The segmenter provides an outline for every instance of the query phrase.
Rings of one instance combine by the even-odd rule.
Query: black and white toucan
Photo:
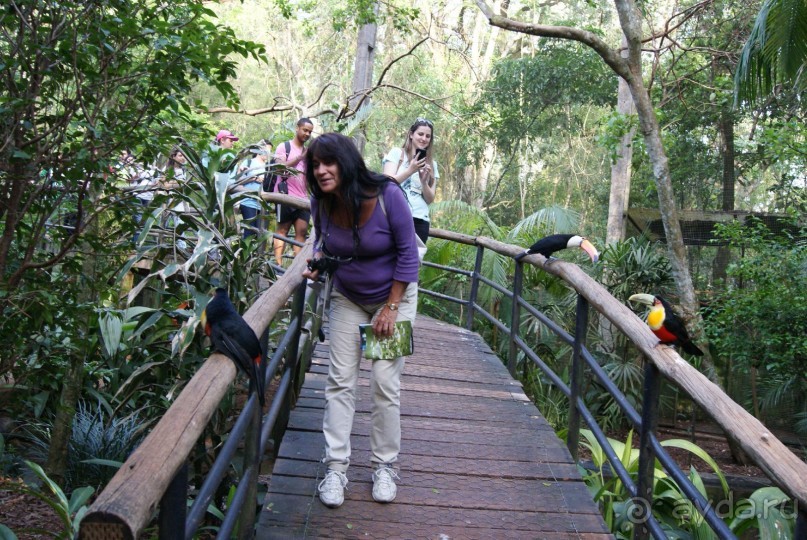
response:
[[[584,237],[574,234],[555,234],[544,237],[533,244],[530,248],[516,256],[514,260],[518,261],[527,256],[536,253],[540,254],[549,259],[552,259],[555,252],[564,249],[577,247],[585,251],[590,258],[592,262],[597,262],[599,257],[599,253],[592,243]]]

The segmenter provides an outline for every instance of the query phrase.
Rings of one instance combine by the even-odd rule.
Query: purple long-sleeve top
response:
[[[330,257],[353,258],[349,261],[341,262],[333,276],[335,288],[353,302],[362,305],[384,302],[388,299],[393,280],[409,283],[418,281],[419,263],[414,225],[410,208],[403,192],[393,181],[385,186],[383,193],[386,215],[378,202],[368,222],[358,229],[360,242],[354,254],[353,232],[350,228],[341,227],[330,221],[326,208],[316,199],[311,197],[311,210],[315,231],[315,251],[322,252],[322,239]]]

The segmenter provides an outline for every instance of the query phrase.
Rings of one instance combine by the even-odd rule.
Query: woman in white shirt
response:
[[[392,148],[382,161],[383,173],[391,177],[400,184],[406,193],[413,216],[416,233],[425,244],[428,238],[430,224],[429,211],[429,204],[434,200],[436,182],[439,177],[437,165],[432,156],[433,138],[433,122],[423,118],[418,118],[408,131],[402,148]]]

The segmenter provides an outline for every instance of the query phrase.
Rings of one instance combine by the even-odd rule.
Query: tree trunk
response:
[[[606,244],[609,245],[624,240],[626,234],[627,212],[629,199],[632,152],[632,140],[636,129],[632,129],[622,137],[617,153],[617,159],[611,168],[611,183],[606,238]],[[622,77],[618,77],[618,90],[617,113],[626,116],[635,115],[636,111],[627,82]],[[623,48],[621,55],[627,59],[627,41],[623,35]]]
[[[49,477],[60,486],[64,487],[65,473],[67,469],[69,444],[72,434],[73,421],[83,385],[84,361],[82,355],[71,356],[71,364],[62,381],[62,388],[53,424],[45,469]]]
[[[376,23],[369,23],[364,25],[359,29],[354,67],[352,90],[353,97],[349,103],[350,109],[354,113],[361,107],[370,106],[370,96],[362,94],[372,86],[373,66],[375,55],[377,28]],[[366,141],[366,136],[363,127],[352,135],[359,151],[363,154]],[[378,5],[373,8],[377,11]]]
[[[46,471],[50,477],[60,485],[64,486],[64,476],[67,469],[67,455],[72,432],[73,421],[82,391],[83,383],[85,353],[79,352],[71,357],[71,364],[64,378],[52,430],[50,444],[46,466]],[[97,301],[98,295],[98,284],[95,265],[98,259],[88,256],[83,261],[80,280],[85,280],[86,286],[81,288],[80,301],[87,304]],[[97,220],[93,220],[88,227],[91,237],[96,234],[99,226]],[[89,334],[88,330],[92,323],[89,318],[95,314],[91,311],[86,322],[85,333]],[[92,193],[89,198],[94,202],[98,197],[99,193]],[[85,252],[92,253],[88,246]]]
[[[735,197],[734,130],[733,119],[728,111],[723,109],[718,126],[721,144],[721,151],[723,162],[722,209],[725,213],[734,211]],[[713,267],[713,281],[726,281],[726,269],[728,265],[730,254],[729,248],[722,245],[718,247]]]
[[[650,159],[659,199],[659,206],[669,252],[672,272],[680,297],[680,304],[685,321],[689,323],[700,323],[700,318],[694,287],[689,270],[687,253],[683,238],[671,181],[668,159],[664,150],[657,118],[643,81],[641,67],[641,21],[634,4],[631,0],[615,0],[622,28],[628,44],[628,68],[630,75],[626,78],[638,115],[639,125]]]
[[[624,134],[617,150],[617,160],[611,166],[611,182],[606,237],[606,245],[610,245],[625,239],[629,198],[632,155],[632,141],[636,130],[632,127],[628,133]],[[627,83],[622,77],[618,77],[617,113],[628,116],[637,114]],[[607,352],[614,352],[616,347],[616,338],[612,323],[604,318],[600,318],[600,334],[601,338],[600,347]],[[623,35],[621,56],[627,59],[627,40]],[[606,286],[612,285],[610,276],[607,272],[603,277]]]

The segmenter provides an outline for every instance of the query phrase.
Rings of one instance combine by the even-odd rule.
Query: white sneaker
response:
[[[344,501],[344,491],[348,481],[345,474],[339,471],[328,469],[324,479],[320,483],[318,487],[319,497],[322,503],[329,507],[335,508],[341,506]]]
[[[395,498],[397,494],[397,487],[395,483],[395,479],[401,480],[396,472],[389,466],[383,465],[376,469],[372,474],[373,484],[372,496],[375,501],[385,503],[392,502]]]

